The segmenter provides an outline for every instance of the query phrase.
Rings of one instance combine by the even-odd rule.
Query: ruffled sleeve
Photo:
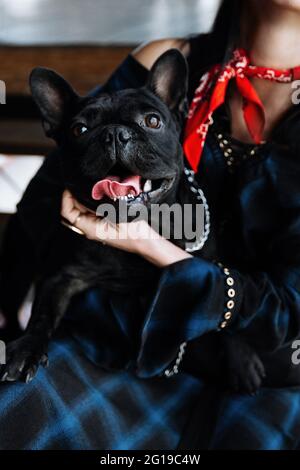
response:
[[[236,296],[236,292],[234,288],[234,280],[227,268],[200,258],[189,258],[172,264],[163,270],[155,296],[149,309],[143,326],[141,346],[137,363],[137,374],[141,377],[148,377],[162,374],[176,356],[181,344],[197,338],[210,331],[222,330],[228,327],[234,321],[240,300],[240,296]]]

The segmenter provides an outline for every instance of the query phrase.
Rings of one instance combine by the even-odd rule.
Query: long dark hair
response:
[[[218,44],[218,49],[220,48],[219,54],[223,55],[223,60],[226,62],[232,51],[236,47],[240,34],[240,25],[243,6],[245,2],[244,0],[223,0],[218,11],[212,28],[211,35],[215,44]]]
[[[191,50],[189,58],[190,76],[189,98],[192,99],[193,95],[193,90],[197,87],[200,77],[213,65],[218,63],[227,62],[238,42],[240,34],[240,26],[242,11],[246,0],[223,0],[220,6],[213,24],[212,29],[208,34],[201,34],[190,38],[190,44]]]

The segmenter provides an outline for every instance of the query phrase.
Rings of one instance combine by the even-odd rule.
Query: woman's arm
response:
[[[190,43],[188,39],[164,39],[162,40],[154,41],[140,46],[134,50],[127,57],[112,74],[109,78],[106,83],[98,86],[89,93],[90,96],[96,96],[104,92],[108,93],[118,91],[127,88],[135,88],[142,87],[146,82],[148,75],[150,69],[159,56],[171,48],[175,48],[179,50],[186,56],[189,54],[190,48]]]
[[[166,39],[154,41],[147,44],[143,44],[137,48],[132,52],[133,57],[143,66],[147,69],[150,70],[157,58],[165,52],[170,49],[174,48],[179,50],[187,57],[190,51],[189,41],[184,38],[173,38],[169,39]]]

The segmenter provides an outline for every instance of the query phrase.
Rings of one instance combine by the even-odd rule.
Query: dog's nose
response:
[[[118,126],[119,127],[108,127],[103,130],[100,137],[101,141],[106,145],[110,146],[114,144],[119,144],[124,146],[131,139],[131,135],[129,131],[126,127],[122,127]]]
[[[116,130],[116,135],[119,142],[125,144],[130,140],[131,136],[129,131],[125,128],[119,128],[117,129]]]
[[[115,137],[114,130],[115,129],[111,129],[107,128],[102,132],[101,137],[102,142],[107,145],[112,145],[114,142]]]

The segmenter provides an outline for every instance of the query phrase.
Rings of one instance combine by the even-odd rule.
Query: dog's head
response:
[[[102,202],[111,202],[115,204],[121,197],[129,206],[138,203],[148,206],[153,203],[170,202],[175,198],[176,191],[183,167],[182,149],[180,143],[181,125],[186,106],[187,82],[188,71],[185,59],[178,50],[170,50],[161,56],[151,69],[147,83],[144,87],[137,89],[128,89],[109,94],[103,93],[96,97],[79,97],[63,78],[53,71],[43,68],[35,68],[30,75],[30,84],[33,97],[41,112],[46,134],[54,139],[62,149],[62,162],[66,187],[87,207],[94,209]]]

